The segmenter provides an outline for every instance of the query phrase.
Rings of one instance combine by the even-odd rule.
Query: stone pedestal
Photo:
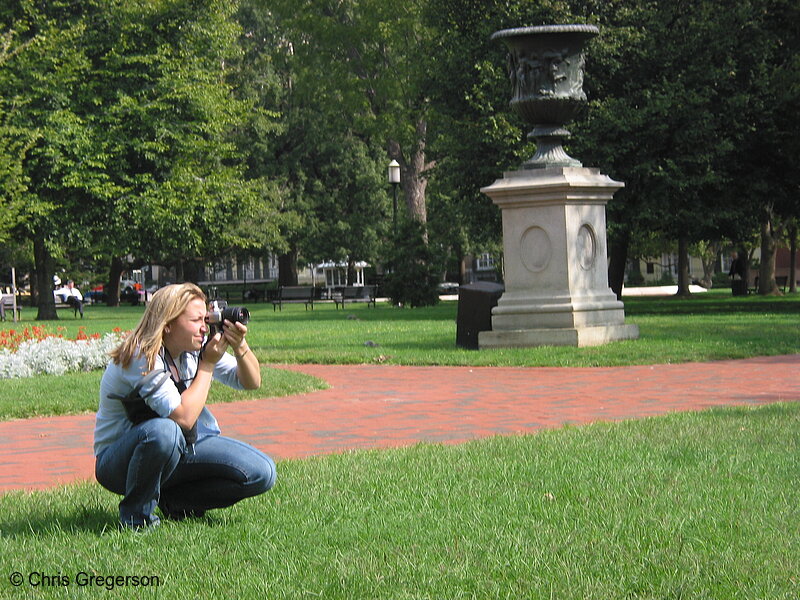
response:
[[[580,167],[549,167],[508,172],[492,185],[482,189],[502,211],[504,250],[505,292],[492,312],[492,330],[479,333],[479,348],[554,345],[586,346],[603,344],[612,341],[638,338],[638,326],[624,324],[624,307],[608,286],[606,238],[605,205],[624,184],[613,180],[596,169]]]

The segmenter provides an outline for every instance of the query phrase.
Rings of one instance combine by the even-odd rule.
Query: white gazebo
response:
[[[316,274],[322,274],[325,282],[324,288],[331,288],[344,287],[347,283],[347,263],[343,262],[328,261],[311,266],[316,279]],[[367,262],[361,261],[355,262],[355,280],[349,283],[353,286],[361,286],[365,285],[365,268],[369,266]]]

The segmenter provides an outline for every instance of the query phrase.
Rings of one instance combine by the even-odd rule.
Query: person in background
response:
[[[65,286],[55,292],[56,296],[61,296],[64,302],[75,309],[80,313],[81,318],[84,318],[83,301],[83,297],[80,291],[75,286],[73,280],[68,280]]]
[[[6,296],[11,297],[11,301],[13,301],[13,298],[10,293],[3,289],[0,289],[0,321],[6,321],[5,308]],[[9,306],[12,306],[11,302]]]
[[[746,280],[746,268],[745,261],[740,256],[738,252],[734,251],[731,255],[731,266],[729,272],[729,276],[733,280]]]
[[[731,255],[731,266],[729,270],[729,274],[731,281],[732,295],[737,296],[743,296],[748,294],[748,273],[747,264],[743,256],[739,253],[735,251]]]

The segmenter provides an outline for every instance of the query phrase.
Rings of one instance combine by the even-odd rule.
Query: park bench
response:
[[[276,307],[281,311],[283,303],[304,303],[306,311],[310,305],[313,311],[314,293],[315,290],[313,286],[282,286],[278,288],[277,293],[270,301],[273,303],[273,312]]]
[[[64,308],[73,310],[74,317],[77,318],[78,310],[77,306],[74,304],[70,304],[64,301],[56,300],[55,303],[55,309],[62,309]],[[83,303],[84,311],[89,303],[85,302]]]
[[[0,303],[2,303],[3,311],[2,310],[3,315],[8,312],[13,310],[13,294],[3,294]],[[77,306],[57,300],[55,302],[55,308],[60,309],[65,308],[72,309],[75,317],[77,317],[78,311]],[[16,310],[18,319],[21,318],[21,314],[22,302],[18,297]],[[88,304],[84,302],[84,310]],[[5,320],[5,315],[2,319]]]
[[[786,292],[786,288],[788,284],[788,276],[775,276],[776,287],[781,288],[784,293]],[[759,276],[756,276],[754,279],[753,293],[757,293],[759,284]]]
[[[14,306],[14,298],[13,294],[1,294],[2,298],[0,300],[0,305],[2,305],[2,320],[5,320],[5,313],[11,311],[13,312]],[[18,321],[21,317],[21,303],[19,299],[17,299],[17,304],[16,308]]]
[[[345,302],[366,302],[369,308],[369,304],[376,305],[376,286],[368,285],[363,286],[345,286],[341,291],[334,294],[332,297],[338,310],[340,303],[344,309]]]

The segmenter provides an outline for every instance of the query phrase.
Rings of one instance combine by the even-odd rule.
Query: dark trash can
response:
[[[459,286],[459,293],[457,317],[457,328],[456,345],[463,348],[472,349],[478,349],[478,335],[480,331],[488,331],[492,329],[491,318],[492,308],[496,306],[504,291],[504,285],[491,282],[477,282],[470,284]]]
[[[744,296],[748,294],[748,290],[747,281],[742,279],[738,280],[734,280],[731,282],[732,288],[732,296]]]

